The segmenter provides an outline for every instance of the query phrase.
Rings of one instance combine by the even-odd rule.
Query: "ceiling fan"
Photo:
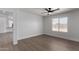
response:
[[[44,9],[46,12],[41,13],[43,14],[47,13],[47,15],[50,15],[54,12],[61,9],[58,8],[44,8]]]

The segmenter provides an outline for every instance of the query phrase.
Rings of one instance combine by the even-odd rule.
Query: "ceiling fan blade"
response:
[[[45,9],[46,11],[50,11],[46,8]]]
[[[59,8],[58,8],[54,10],[51,11],[53,12],[59,10]]]
[[[54,9],[56,10],[60,10],[60,8],[56,8],[58,9]]]

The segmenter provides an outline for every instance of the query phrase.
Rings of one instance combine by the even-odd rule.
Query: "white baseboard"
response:
[[[63,38],[65,39],[74,41],[79,42],[79,39],[75,38],[68,37],[58,36],[53,35],[49,34],[45,34],[47,35],[56,37]]]
[[[79,42],[79,39],[75,38],[67,38],[70,40],[74,41]]]
[[[18,38],[16,39],[19,40],[20,40],[28,38],[38,36],[43,34],[32,34],[34,35],[29,35],[24,37]]]
[[[45,35],[53,36],[66,39],[69,40],[70,40],[74,41],[79,42],[79,39],[67,37],[60,36],[50,35],[52,34],[47,34]],[[33,37],[38,36],[43,34],[44,33],[40,34],[35,34],[23,37],[17,39],[20,40]],[[15,45],[19,42],[15,42],[13,44]]]

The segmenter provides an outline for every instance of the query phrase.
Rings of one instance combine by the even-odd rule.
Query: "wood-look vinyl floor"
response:
[[[50,36],[46,35],[42,35],[38,36],[25,39],[21,40],[19,40],[17,45],[12,45],[12,34],[10,33],[6,33],[8,34],[0,35],[0,50],[3,51],[79,51],[79,42],[72,41],[60,38]]]
[[[20,43],[15,46],[17,47],[19,51],[79,51],[79,42],[76,42],[64,39],[60,38],[53,37],[46,35],[41,35],[39,36],[30,38],[21,40],[18,42]]]
[[[5,51],[12,50],[13,49],[12,44],[13,46],[12,42],[13,38],[12,32],[7,32],[9,33],[0,33],[0,51]]]

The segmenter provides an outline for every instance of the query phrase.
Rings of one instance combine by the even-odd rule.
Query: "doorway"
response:
[[[11,12],[1,10],[0,13],[0,51],[4,51],[11,50],[12,49],[13,35],[13,17]]]

